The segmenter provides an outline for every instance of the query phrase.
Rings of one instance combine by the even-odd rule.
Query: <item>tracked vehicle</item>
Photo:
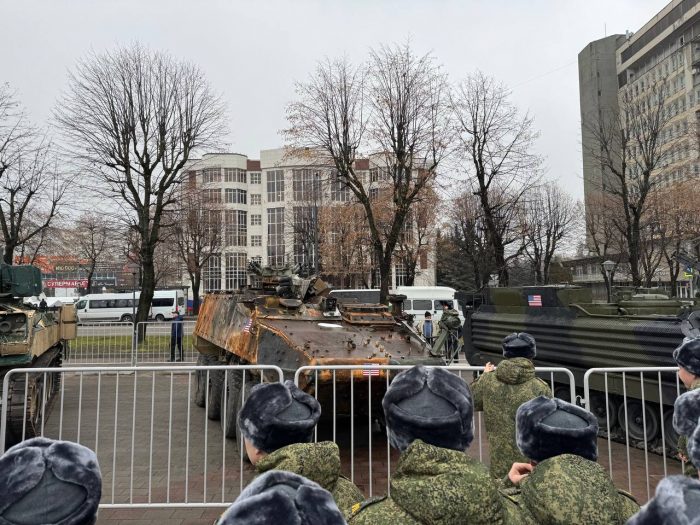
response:
[[[444,364],[443,358],[429,356],[430,347],[406,322],[400,313],[401,297],[394,297],[392,312],[387,306],[376,304],[348,303],[339,306],[334,297],[328,297],[331,288],[319,278],[299,278],[291,268],[273,269],[252,265],[250,270],[259,274],[262,287],[239,293],[215,293],[205,296],[194,331],[194,343],[200,354],[198,365],[230,364],[275,365],[282,369],[286,379],[293,379],[297,368],[308,365]],[[382,371],[363,374],[361,370],[332,372],[324,369],[318,374],[302,375],[301,387],[318,396],[323,406],[327,396],[335,396],[338,413],[349,412],[350,389],[354,387],[355,413],[367,410],[369,390],[361,387],[371,379],[372,414],[382,413],[378,408],[387,382]],[[209,419],[220,419],[227,437],[234,438],[237,431],[236,416],[241,404],[242,377],[240,373],[217,371],[197,373],[194,403],[207,407]]]
[[[2,263],[0,267],[0,384],[9,370],[19,368],[60,368],[63,354],[68,341],[76,337],[76,312],[74,305],[63,305],[46,312],[23,303],[22,298],[39,295],[42,290],[40,270],[33,266],[12,266]],[[53,397],[59,387],[59,374],[45,373],[13,374],[10,378],[6,397],[0,399],[0,404],[7,411],[7,428],[5,445],[9,446],[24,439],[36,436],[40,433],[43,419],[47,416]]]
[[[587,369],[605,367],[675,367],[672,352],[684,339],[684,328],[689,318],[696,318],[698,307],[693,302],[671,299],[655,290],[618,289],[615,295],[615,302],[606,304],[592,303],[590,288],[544,286],[515,288],[495,288],[488,290],[483,303],[475,310],[468,313],[465,325],[465,347],[470,363],[478,365],[488,361],[497,362],[502,358],[501,341],[508,333],[525,331],[533,335],[537,342],[537,356],[534,361],[537,366],[565,367],[573,372],[578,389],[577,394],[583,396],[583,378]],[[620,374],[607,376],[607,400],[604,394],[606,387],[603,374],[591,374],[591,409],[598,417],[601,428],[610,427],[613,434],[623,435],[627,431],[632,441],[642,441],[646,437],[648,443],[660,439],[663,424],[665,445],[675,446],[677,438],[672,426],[673,402],[677,396],[678,384],[674,373],[646,375],[643,382],[638,374],[629,373],[624,384]],[[554,394],[569,400],[568,386],[561,385]],[[622,402],[626,394],[627,406]],[[629,421],[626,425],[625,412]]]

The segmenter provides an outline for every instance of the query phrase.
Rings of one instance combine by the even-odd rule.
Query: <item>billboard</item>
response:
[[[48,279],[43,281],[44,287],[51,288],[86,288],[88,283],[87,279]]]

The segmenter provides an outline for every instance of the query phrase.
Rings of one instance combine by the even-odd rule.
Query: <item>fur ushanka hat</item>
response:
[[[313,438],[313,431],[321,415],[321,408],[318,401],[298,388],[291,380],[284,383],[265,383],[254,386],[250,391],[238,415],[238,424],[242,435],[246,438],[259,450],[269,453],[291,444],[310,442]]]
[[[683,342],[673,351],[673,357],[678,366],[683,368],[694,375],[700,377],[700,338],[685,338]]]
[[[91,525],[95,523],[102,490],[101,474],[95,453],[86,447],[75,443],[38,437],[24,441],[10,448],[0,458],[0,525],[34,524],[61,525]]]
[[[685,393],[678,397],[674,403],[673,426],[677,433],[688,437],[687,447],[690,461],[695,467],[700,469],[700,389],[696,389]]]
[[[700,525],[700,480],[680,475],[665,478],[658,485],[654,497],[635,515],[628,521],[626,525]]]
[[[391,445],[403,452],[414,440],[418,439],[435,446],[462,451],[471,444],[473,437],[472,423],[473,407],[471,393],[466,383],[459,376],[439,368],[428,368],[418,365],[397,375],[389,387],[382,401]]]
[[[522,332],[520,333],[513,333],[505,337],[502,342],[503,356],[507,358],[524,357],[532,360],[536,355],[536,343],[534,337],[527,333]]]
[[[516,439],[517,445],[523,455],[532,460],[540,462],[552,457],[564,454],[574,454],[593,461],[597,461],[597,440],[598,426],[597,419],[589,412],[580,407],[557,398],[548,398],[544,396],[540,396],[520,405],[516,413]]]
[[[314,482],[291,472],[276,470],[271,470],[258,477],[246,487],[229,509],[222,516],[216,525],[284,524],[289,525],[345,525],[346,523],[331,494]]]

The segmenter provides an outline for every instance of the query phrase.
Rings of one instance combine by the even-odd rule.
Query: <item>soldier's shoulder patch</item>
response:
[[[385,500],[388,497],[386,496],[379,496],[370,498],[362,502],[358,502],[351,507],[351,515],[353,516],[359,513],[366,508],[372,505]]]

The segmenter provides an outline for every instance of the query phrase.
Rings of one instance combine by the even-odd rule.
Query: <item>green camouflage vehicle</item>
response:
[[[64,348],[68,341],[76,337],[76,311],[74,305],[64,305],[45,311],[24,303],[22,298],[40,295],[42,291],[42,283],[39,269],[33,266],[12,266],[2,263],[0,267],[0,385],[9,370],[23,367],[42,368],[60,368]],[[11,374],[7,397],[3,400],[0,388],[0,407],[6,404],[7,418],[6,446],[38,435],[52,400],[59,387],[59,374]]]
[[[483,304],[467,315],[464,332],[465,348],[470,364],[483,364],[487,361],[497,362],[502,358],[501,341],[508,333],[525,331],[534,336],[537,342],[536,366],[565,367],[572,371],[576,379],[577,395],[583,396],[583,376],[588,369],[603,367],[652,367],[675,366],[671,353],[683,340],[684,323],[698,307],[691,301],[672,299],[654,290],[643,290],[639,294],[629,289],[617,289],[615,302],[607,304],[593,303],[590,289],[574,287],[541,286],[516,288],[492,288],[485,294]],[[610,422],[611,434],[619,436],[625,426],[632,440],[643,441],[645,426],[647,443],[659,439],[663,424],[665,444],[675,446],[677,437],[671,425],[673,404],[678,386],[675,374],[665,373],[651,377],[648,373],[644,379],[644,390],[639,374],[628,374],[624,389],[621,375],[607,375],[608,398],[606,404],[604,374],[591,374],[591,408],[598,417],[602,429]],[[555,387],[555,395],[569,400],[568,384]],[[625,425],[624,393],[627,397],[626,409],[629,423]]]

